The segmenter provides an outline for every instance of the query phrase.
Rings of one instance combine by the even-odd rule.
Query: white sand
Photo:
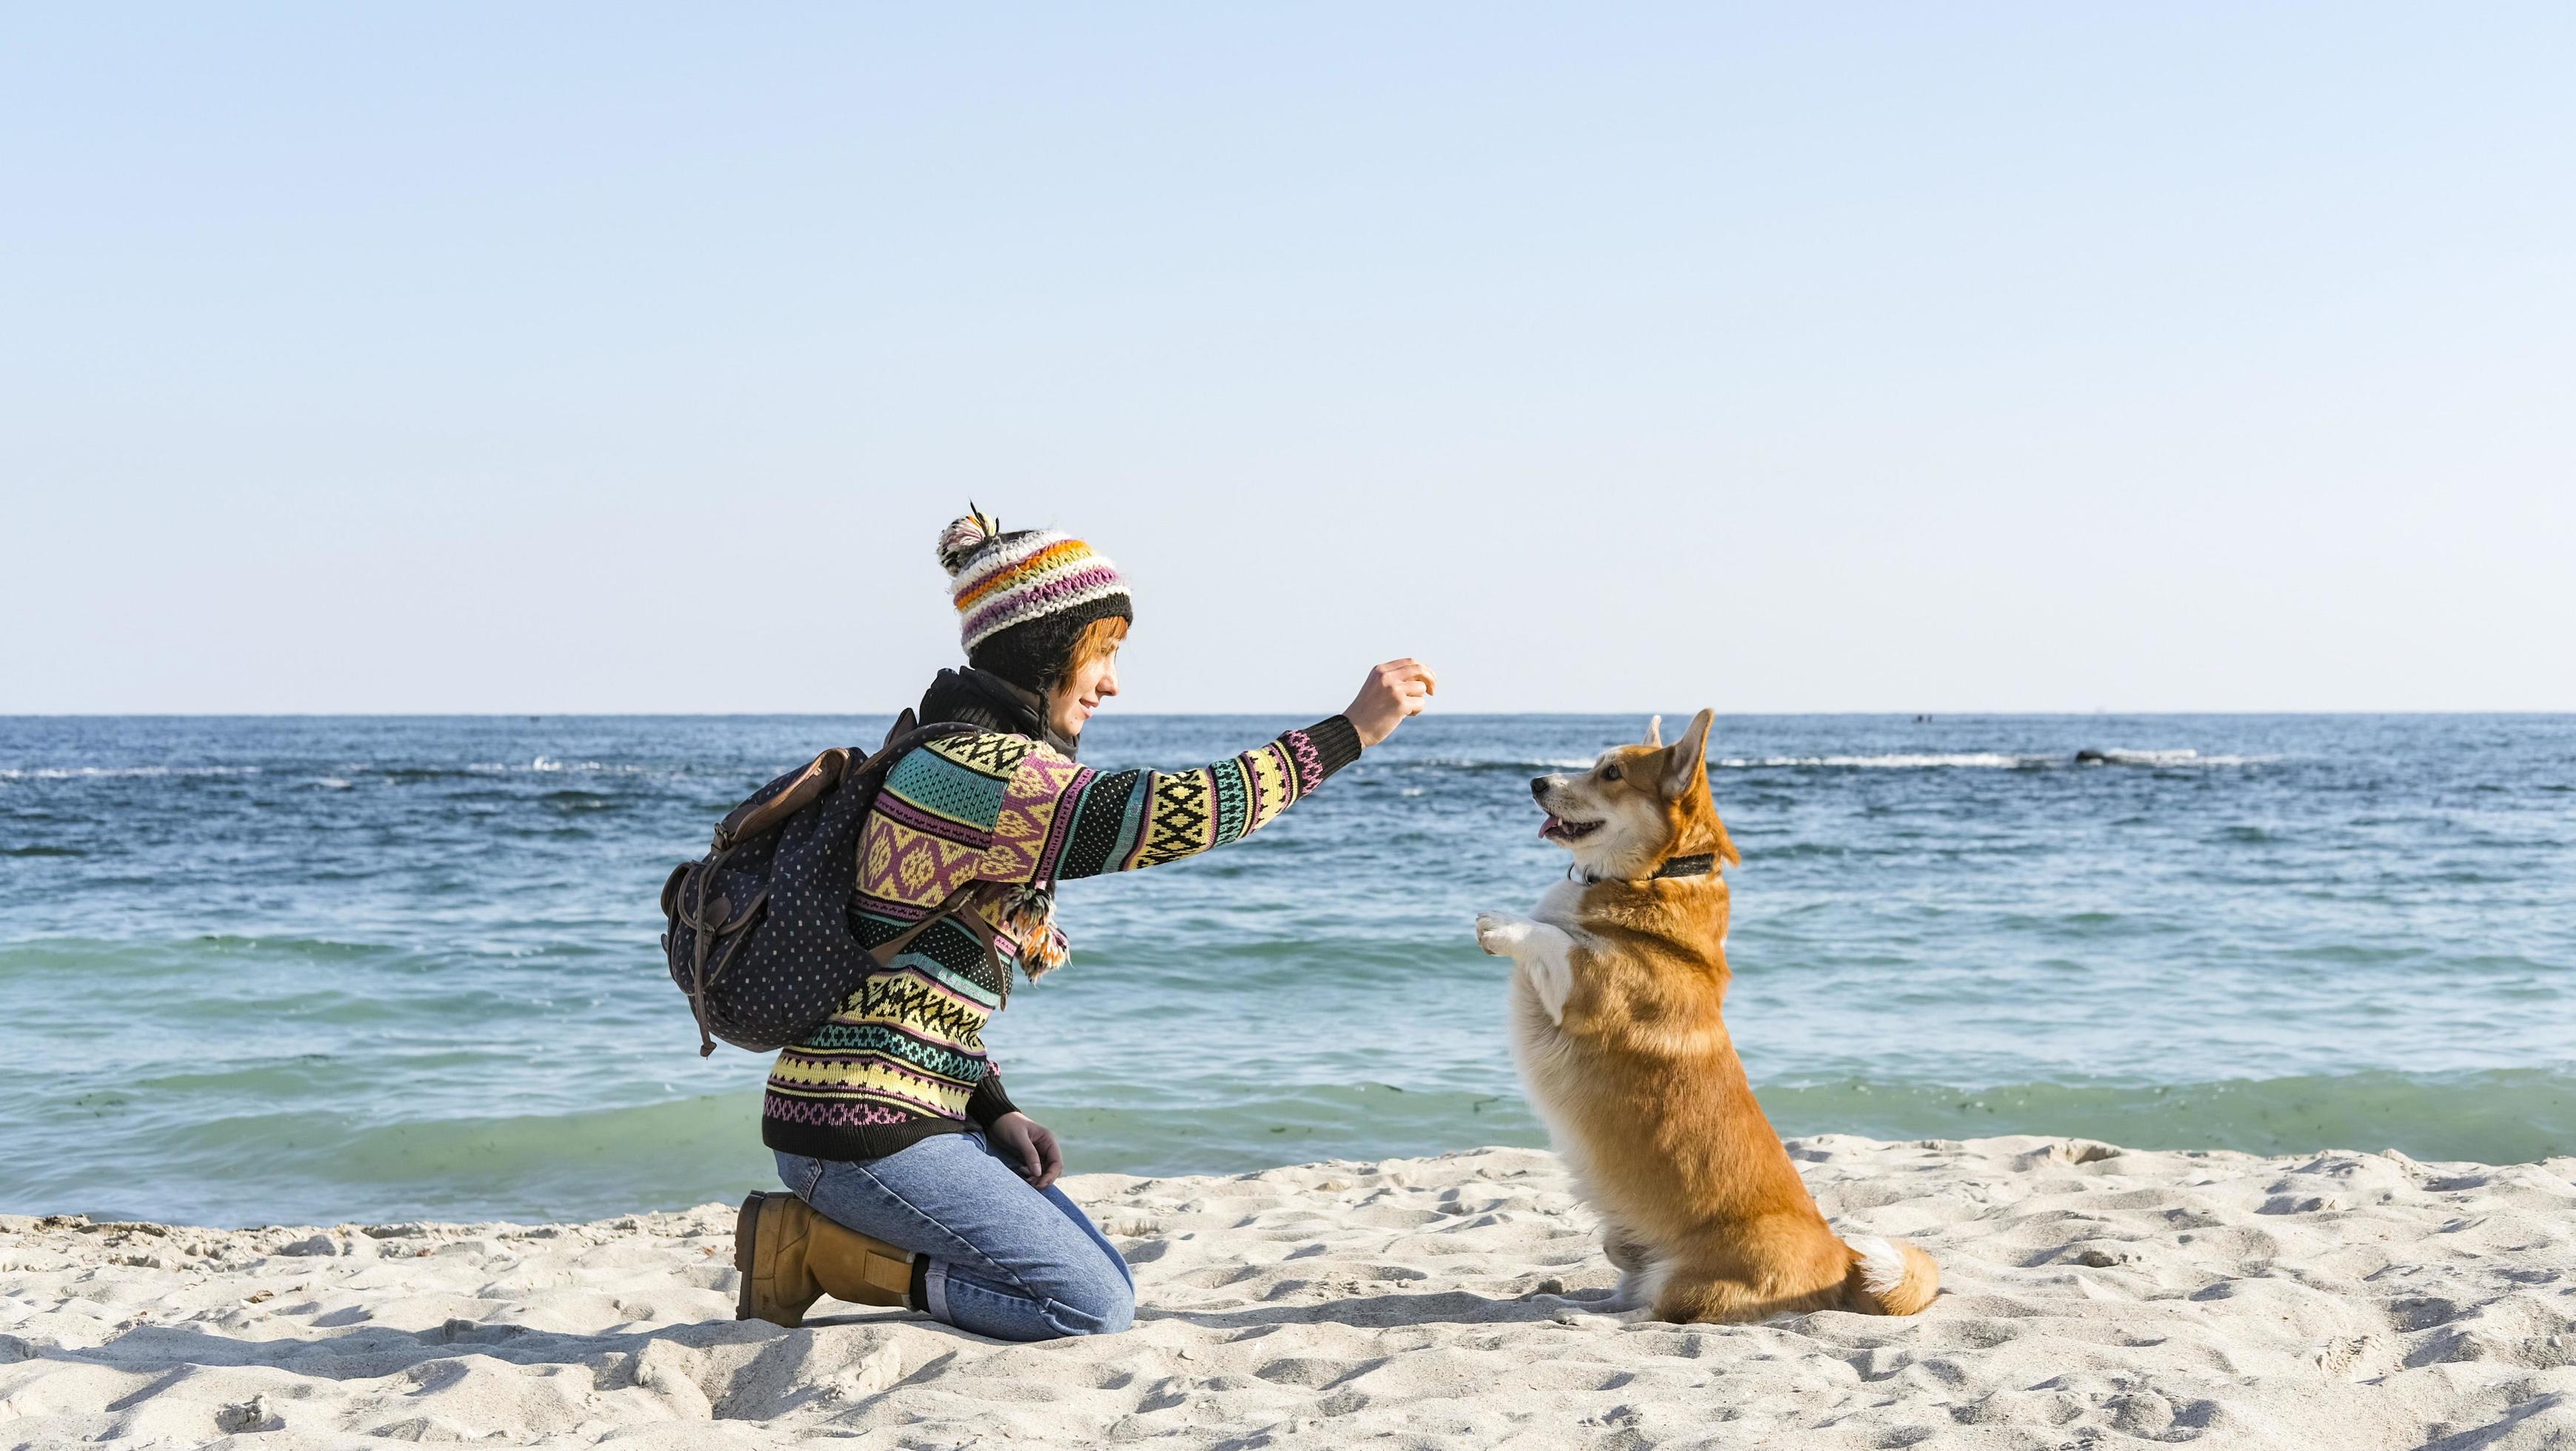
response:
[[[1584,1310],[1613,1280],[1552,1156],[1523,1150],[1281,1169],[1242,1178],[1077,1178],[1068,1184],[1137,1262],[1143,1308],[1128,1335],[1030,1346],[986,1343],[901,1312],[862,1311],[795,1333],[733,1320],[728,1206],[560,1228],[498,1225],[224,1231],[0,1220],[0,1444],[339,1445],[375,1438],[768,1446],[832,1437],[888,1448],[1158,1440],[1175,1445],[2083,1447],[2178,1441],[2298,1447],[2576,1447],[2576,1159],[2498,1169],[2341,1152],[2298,1158],[2135,1152],[2033,1137],[1917,1146],[1831,1136],[1792,1143],[1826,1209],[1846,1228],[1913,1236],[1942,1260],[1948,1292],[1910,1321],[1825,1312],[1747,1328],[1621,1325]]]

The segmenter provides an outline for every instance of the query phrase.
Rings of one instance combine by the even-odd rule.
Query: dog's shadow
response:
[[[1596,1313],[1616,1308],[1614,1291],[1602,1290],[1496,1299],[1464,1291],[1396,1292],[1302,1304],[1259,1304],[1224,1310],[1200,1310],[1138,1306],[1137,1322],[1174,1321],[1212,1330],[1235,1330],[1296,1325],[1336,1324],[1375,1329],[1438,1325],[1521,1325],[1550,1322],[1569,1312]]]
[[[700,1353],[735,1346],[744,1363],[730,1368],[712,1400],[717,1416],[764,1419],[792,1411],[829,1391],[810,1383],[811,1338],[754,1320],[679,1323],[641,1331],[585,1334],[453,1321],[437,1330],[409,1332],[371,1326],[322,1340],[241,1338],[190,1325],[138,1326],[94,1348],[64,1349],[0,1345],[18,1360],[44,1359],[104,1366],[150,1377],[106,1409],[127,1411],[206,1367],[266,1367],[320,1380],[353,1381],[409,1376],[413,1392],[449,1384],[466,1374],[466,1356],[525,1368],[579,1370],[592,1376],[597,1391],[636,1385],[646,1350],[660,1340]],[[1597,1312],[1610,1306],[1615,1295],[1607,1289],[1500,1299],[1463,1291],[1394,1292],[1297,1304],[1265,1303],[1222,1309],[1138,1307],[1137,1322],[1173,1321],[1214,1332],[1259,1331],[1305,1325],[1340,1325],[1370,1329],[1440,1326],[1502,1326],[1544,1323],[1571,1312]],[[907,1324],[970,1344],[1001,1345],[901,1310],[816,1316],[808,1329]],[[956,1358],[953,1350],[933,1357],[903,1379],[908,1385],[934,1377]]]
[[[0,1344],[0,1364],[41,1360],[104,1367],[150,1378],[106,1407],[111,1414],[128,1411],[207,1368],[260,1367],[318,1381],[347,1382],[407,1379],[406,1396],[454,1385],[480,1360],[541,1372],[586,1373],[595,1392],[641,1385],[648,1352],[658,1342],[725,1357],[727,1365],[710,1399],[717,1418],[769,1419],[834,1394],[809,1373],[813,1338],[758,1321],[678,1322],[646,1330],[589,1334],[453,1321],[438,1330],[412,1332],[371,1326],[324,1339],[235,1337],[192,1325],[138,1326],[93,1347],[59,1348]],[[237,1407],[218,1416],[226,1430],[263,1429],[241,1418]],[[923,1370],[932,1370],[954,1356],[944,1354]],[[408,1435],[399,1427],[384,1434]]]

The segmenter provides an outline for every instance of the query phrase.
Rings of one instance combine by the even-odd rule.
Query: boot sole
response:
[[[740,1277],[737,1305],[737,1320],[757,1319],[754,1313],[753,1270],[758,1222],[762,1207],[768,1196],[760,1191],[746,1197],[738,1212],[734,1241],[734,1263]]]

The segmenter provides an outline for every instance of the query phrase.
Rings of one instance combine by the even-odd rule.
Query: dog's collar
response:
[[[1668,859],[1663,865],[1646,880],[1684,877],[1709,874],[1716,869],[1717,855],[1712,852]],[[1569,879],[1595,885],[1607,879],[1578,874],[1570,864],[1567,871]]]

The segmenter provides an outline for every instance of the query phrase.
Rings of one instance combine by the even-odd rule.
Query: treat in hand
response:
[[[1354,727],[1363,747],[1372,747],[1390,735],[1403,719],[1420,713],[1436,690],[1436,679],[1430,669],[1408,656],[1376,666],[1345,713]]]

